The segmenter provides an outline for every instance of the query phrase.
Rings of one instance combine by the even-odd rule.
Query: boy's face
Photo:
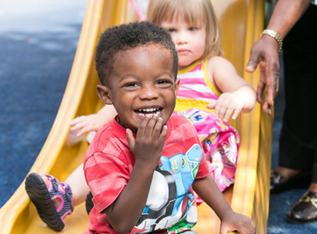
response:
[[[108,79],[109,87],[99,85],[97,88],[99,96],[106,104],[113,104],[120,118],[120,124],[126,128],[130,128],[135,133],[146,116],[159,115],[163,120],[164,125],[174,110],[179,83],[179,79],[176,82],[173,70],[173,61],[170,51],[159,45],[147,45],[139,47],[120,52],[116,55],[116,59],[113,65],[113,70]]]
[[[178,61],[178,66],[180,70],[185,68],[190,65],[197,60],[201,58],[205,51],[206,35],[206,28],[205,24],[201,24],[200,26],[188,24],[184,19],[174,17],[172,21],[164,21],[159,25],[161,26],[169,31],[171,35],[177,51],[179,60]]]

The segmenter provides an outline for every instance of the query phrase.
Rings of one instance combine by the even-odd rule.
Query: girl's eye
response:
[[[176,30],[176,29],[171,28],[167,30],[169,31],[168,32],[172,33],[177,31]]]
[[[199,29],[196,27],[191,27],[187,30],[192,31],[194,31]]]

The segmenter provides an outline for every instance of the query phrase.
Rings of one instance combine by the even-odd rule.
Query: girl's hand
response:
[[[236,231],[237,231],[241,234],[254,234],[255,232],[256,231],[254,222],[247,216],[230,211],[230,213],[229,215],[225,215],[225,217],[222,221],[220,230],[220,234],[225,234],[229,232]]]
[[[240,113],[243,108],[245,104],[243,99],[233,93],[224,93],[219,96],[219,97],[216,103],[209,104],[208,103],[207,108],[211,109],[215,109],[215,110],[214,114],[218,116],[220,118],[227,122],[232,114],[232,119],[236,119]]]
[[[141,124],[138,130],[135,139],[132,132],[130,129],[127,129],[127,138],[130,148],[136,159],[136,164],[142,165],[145,168],[149,168],[154,170],[158,164],[159,160],[162,155],[163,148],[164,144],[167,134],[167,125],[163,126],[162,118],[155,116],[151,118],[145,118]]]
[[[70,130],[73,131],[78,131],[77,136],[81,136],[85,134],[86,133],[93,131],[98,131],[105,123],[106,122],[104,117],[100,114],[96,113],[98,114],[92,114],[90,115],[77,117],[70,122],[71,127]]]

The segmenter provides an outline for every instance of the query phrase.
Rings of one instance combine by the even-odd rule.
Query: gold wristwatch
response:
[[[268,35],[274,38],[277,42],[279,46],[279,53],[282,49],[283,41],[279,34],[273,30],[271,29],[266,29],[262,32],[261,36],[264,35]]]

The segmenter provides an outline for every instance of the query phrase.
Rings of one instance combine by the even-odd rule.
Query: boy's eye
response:
[[[137,83],[128,83],[123,86],[127,87],[136,87],[137,85]]]
[[[172,84],[172,81],[170,80],[159,80],[157,83],[158,85],[165,86]]]

